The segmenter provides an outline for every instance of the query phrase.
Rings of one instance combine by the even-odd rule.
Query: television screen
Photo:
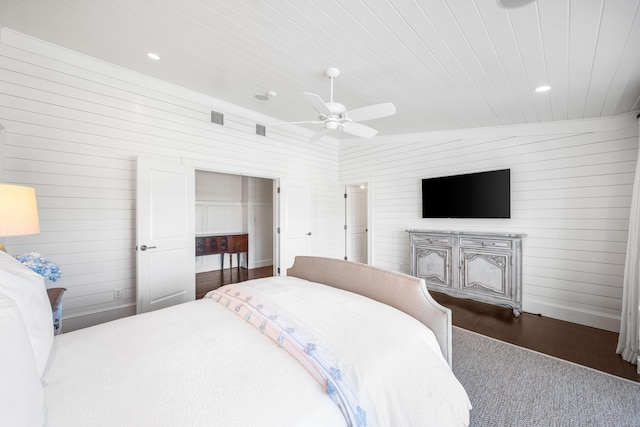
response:
[[[510,218],[510,169],[432,178],[422,179],[422,218]]]

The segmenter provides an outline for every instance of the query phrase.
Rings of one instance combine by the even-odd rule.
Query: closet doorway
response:
[[[248,234],[248,253],[196,256],[196,298],[200,298],[207,292],[225,284],[273,275],[274,257],[274,192],[275,180],[270,179],[196,170],[195,177],[195,223],[196,235],[219,235]]]

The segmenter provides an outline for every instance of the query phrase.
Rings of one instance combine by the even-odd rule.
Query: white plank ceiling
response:
[[[281,121],[315,120],[315,113],[299,93],[305,90],[329,99],[329,80],[322,75],[325,68],[332,65],[342,70],[335,87],[335,100],[351,108],[391,101],[397,106],[398,115],[365,123],[384,134],[501,125],[610,116],[640,109],[640,0],[540,0],[515,9],[503,9],[493,0],[91,0],[0,0],[0,25],[13,30],[254,110]],[[253,95],[273,90],[279,95],[269,101],[258,101]],[[534,88],[545,83],[553,87],[548,93],[535,93]],[[155,51],[162,59],[153,62],[146,53]]]

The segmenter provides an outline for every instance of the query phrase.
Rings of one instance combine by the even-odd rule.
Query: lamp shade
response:
[[[24,186],[5,184],[0,184],[0,236],[12,236],[34,234],[38,234],[40,230],[35,190],[34,188]]]

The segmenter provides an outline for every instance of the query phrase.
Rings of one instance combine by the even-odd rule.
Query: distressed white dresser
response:
[[[456,297],[468,298],[483,302],[512,308],[515,316],[519,316],[522,311],[522,242],[525,234],[478,233],[472,232],[414,230],[408,230],[410,241],[411,274],[424,279],[429,289]]]

